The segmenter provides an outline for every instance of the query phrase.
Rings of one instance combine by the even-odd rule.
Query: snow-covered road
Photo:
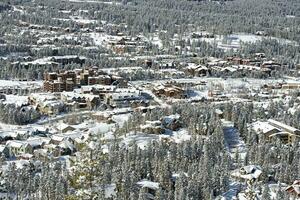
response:
[[[240,136],[238,130],[234,127],[232,122],[226,121],[222,121],[223,123],[223,129],[224,133],[225,141],[226,142],[228,151],[232,159],[232,167],[235,168],[238,166],[237,160],[236,156],[237,157],[238,155],[239,163],[243,163],[246,155],[247,150],[244,142]],[[242,184],[231,179],[230,188],[227,192],[222,195],[221,199],[224,200],[228,200],[237,199],[237,197],[236,197],[239,192],[241,188]]]

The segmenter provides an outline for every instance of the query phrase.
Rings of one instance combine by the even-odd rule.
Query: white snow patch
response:
[[[129,147],[134,143],[138,144],[136,145],[141,149],[145,149],[147,147],[148,143],[154,140],[158,140],[159,138],[159,136],[158,135],[150,134],[138,133],[134,134],[133,131],[126,136],[127,137],[123,136],[120,138],[124,140],[121,141],[121,145],[122,144],[128,147]]]
[[[147,180],[144,179],[144,180],[137,182],[137,184],[144,188],[149,188],[155,190],[159,189],[159,183],[157,182],[155,182]]]
[[[110,184],[106,186],[105,187],[105,198],[113,198],[111,197],[116,196],[116,185],[117,184],[114,183]]]
[[[173,131],[173,135],[171,136],[172,140],[176,143],[179,143],[190,140],[191,139],[191,135],[189,135],[188,131],[185,129],[181,129],[178,131]]]
[[[6,100],[2,103],[7,104],[17,104],[15,105],[20,106],[28,104],[28,96],[24,96],[12,95],[6,95]]]

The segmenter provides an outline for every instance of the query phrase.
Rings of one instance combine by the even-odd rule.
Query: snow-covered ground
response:
[[[240,161],[243,161],[246,155],[246,147],[244,142],[240,137],[237,129],[233,127],[233,125],[226,121],[223,121],[225,142],[227,143],[231,157],[234,159],[235,158],[237,153],[239,154],[239,157]]]
[[[125,135],[121,137],[122,139],[121,144],[125,145],[125,146],[129,147],[133,144],[135,143],[140,149],[145,149],[149,143],[150,142],[154,140],[159,140],[159,136],[158,135],[142,133],[135,133],[131,132],[125,136]]]
[[[173,131],[173,133],[171,137],[171,138],[175,143],[179,143],[190,140],[191,139],[191,135],[189,135],[186,129],[181,129],[177,131]]]
[[[97,20],[93,20],[84,18],[80,16],[71,16],[70,19],[75,22],[77,23],[84,24],[92,24],[97,23]]]
[[[120,2],[106,1],[102,1],[88,0],[69,0],[69,2],[80,3],[97,3],[102,4],[117,5],[121,5],[121,4]]]
[[[234,127],[232,122],[223,120],[223,122],[222,120],[223,126],[225,141],[227,145],[228,151],[231,157],[233,162],[232,165],[234,166],[236,165],[235,160],[235,158],[238,152],[238,156],[241,162],[243,161],[246,155],[246,147],[244,142],[239,136],[239,135],[238,131]],[[236,199],[236,197],[239,192],[242,185],[238,182],[231,180],[230,187],[229,191],[223,194],[221,199],[224,200],[229,200]]]
[[[111,197],[116,196],[116,184],[110,184],[106,186],[105,187],[105,198],[113,198]]]
[[[6,80],[0,80],[0,88],[14,87],[19,88],[25,88],[23,89],[30,87],[38,88],[42,87],[43,83],[42,81],[22,81]]]
[[[105,33],[97,33],[93,32],[95,33],[90,33],[88,34],[93,41],[95,45],[102,46],[107,46],[108,41],[116,41],[122,39],[122,37],[120,36],[112,36]]]
[[[187,141],[191,139],[191,136],[186,129],[180,129],[177,131],[172,131],[168,130],[167,133],[163,134],[155,135],[157,134],[150,134],[146,133],[138,132],[137,133],[131,132],[126,135],[124,135],[120,137],[121,143],[122,144],[128,147],[129,147],[134,143],[136,143],[139,148],[144,149],[145,149],[150,142],[156,140],[168,139],[169,141],[177,143],[181,143],[185,141]]]
[[[95,134],[103,134],[108,132],[112,130],[115,126],[115,124],[99,123],[93,125],[95,126],[89,130],[90,133]]]
[[[154,45],[158,46],[158,48],[163,48],[163,44],[161,39],[160,39],[158,35],[154,35],[153,37],[149,38],[149,41]]]
[[[10,95],[6,95],[6,100],[2,103],[11,104],[15,104],[19,106],[26,105],[28,102],[28,96],[24,96]]]
[[[287,82],[300,83],[300,80],[284,79],[269,79],[241,78],[229,78],[225,79],[221,78],[203,77],[195,77],[191,78],[184,78],[174,79],[176,78],[161,80],[156,80],[155,83],[160,84],[164,84],[171,81],[175,81],[179,83],[190,83],[199,84],[202,82],[206,82],[206,88],[210,89],[217,88],[214,86],[220,86],[226,90],[230,90],[234,88],[238,88],[243,87],[251,89],[257,89],[261,88],[262,85],[268,84],[272,84],[281,83],[285,81]],[[143,85],[149,83],[154,83],[151,81],[131,81],[130,83],[138,87],[138,86]]]
[[[235,49],[236,49],[240,48],[242,43],[254,43],[260,41],[264,39],[271,39],[276,40],[280,43],[282,44],[286,44],[299,45],[298,42],[280,38],[265,36],[260,36],[252,34],[242,33],[233,33],[235,34],[225,35],[216,35],[215,38],[206,38],[192,39],[192,42],[194,39],[194,41],[198,40],[207,42],[212,44],[216,44],[218,48],[226,50]]]

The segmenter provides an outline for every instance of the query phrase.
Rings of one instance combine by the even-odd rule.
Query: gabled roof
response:
[[[274,130],[278,130],[279,133],[280,130],[279,129],[271,125],[267,122],[257,121],[258,122],[254,122],[251,126],[254,131],[258,133],[261,132],[264,134]]]
[[[75,148],[74,145],[70,142],[65,140],[61,142],[58,146],[64,149],[70,149],[72,152]]]
[[[276,121],[272,119],[269,119],[268,122],[272,125],[279,128],[283,129],[290,132],[296,133],[298,130],[299,132],[299,130],[295,128],[280,122]]]
[[[27,146],[31,146],[27,141],[13,140],[9,141],[5,144],[9,147],[18,148],[26,147]]]
[[[60,131],[62,131],[68,129],[75,130],[75,128],[69,125],[64,123],[59,123],[61,124],[58,124],[55,128]]]
[[[293,184],[287,187],[286,190],[287,191],[291,193],[294,193],[298,196],[300,196],[300,180],[295,180]]]

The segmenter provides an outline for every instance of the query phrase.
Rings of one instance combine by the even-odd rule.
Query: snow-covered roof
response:
[[[64,105],[62,101],[54,100],[49,100],[45,101],[41,103],[43,107],[62,107]]]
[[[19,106],[26,105],[28,104],[28,96],[11,95],[6,95],[6,100],[2,103],[7,104],[15,104]]]
[[[14,137],[13,138],[17,136],[19,134],[14,131],[6,131],[4,132],[0,131],[0,138],[10,137]]]
[[[51,136],[51,140],[52,139],[55,141],[62,141],[67,138],[69,138],[65,135],[61,134],[55,134]]]
[[[140,126],[141,129],[145,129],[148,128],[161,126],[161,121],[157,120],[158,121],[146,121],[145,124],[141,125]]]
[[[145,180],[142,180],[136,183],[138,184],[138,185],[144,188],[149,188],[155,190],[159,189],[159,183],[157,182],[155,182],[144,179]]]
[[[9,140],[11,141],[7,141],[6,145],[10,147],[16,148],[20,148],[25,146],[28,145],[29,145],[29,143],[25,141],[13,140]]]
[[[273,130],[278,130],[277,128],[271,125],[267,122],[257,121],[258,122],[254,122],[251,126],[254,131],[258,133],[262,132],[264,134],[269,132]]]
[[[294,192],[298,195],[300,195],[300,180],[295,180],[292,185],[288,186],[286,189],[286,191],[289,191]]]
[[[242,179],[251,180],[259,178],[259,177],[262,173],[262,170],[260,166],[252,165],[247,165],[249,166],[245,166],[239,169],[234,171],[231,175],[235,177],[242,178]]]
[[[280,122],[276,121],[272,119],[269,119],[268,122],[272,125],[278,128],[283,129],[290,132],[295,133],[299,131],[299,130],[295,128]]]
[[[99,98],[98,97],[97,95],[87,94],[83,94],[72,92],[62,92],[61,95],[66,98],[68,99],[66,100],[72,100],[74,98],[83,98],[87,99],[92,100],[95,98]]]
[[[124,93],[117,93],[109,94],[112,98],[112,99],[116,100],[120,100],[131,99],[141,98],[142,97],[138,94],[140,93],[128,93],[122,92]]]
[[[70,149],[72,152],[75,148],[74,145],[70,142],[66,140],[65,140],[61,142],[60,141],[59,147],[63,148],[64,149]]]
[[[62,131],[69,128],[73,130],[75,130],[75,128],[67,124],[63,123],[60,123],[55,126],[55,127],[57,130]]]
[[[27,141],[32,147],[39,146],[43,145],[44,143],[47,144],[49,143],[51,139],[47,137],[31,137],[27,139]]]
[[[233,67],[226,67],[222,69],[222,71],[229,70],[227,71],[233,72],[237,71],[237,69]]]
[[[179,114],[175,114],[173,115],[165,116],[163,119],[164,123],[169,124],[173,122],[175,121],[173,120],[179,120],[180,119],[180,115]]]
[[[0,152],[3,152],[5,150],[6,146],[7,145],[0,145]]]
[[[43,102],[47,100],[55,100],[58,98],[51,93],[33,93],[29,96],[34,99],[38,102]]]

